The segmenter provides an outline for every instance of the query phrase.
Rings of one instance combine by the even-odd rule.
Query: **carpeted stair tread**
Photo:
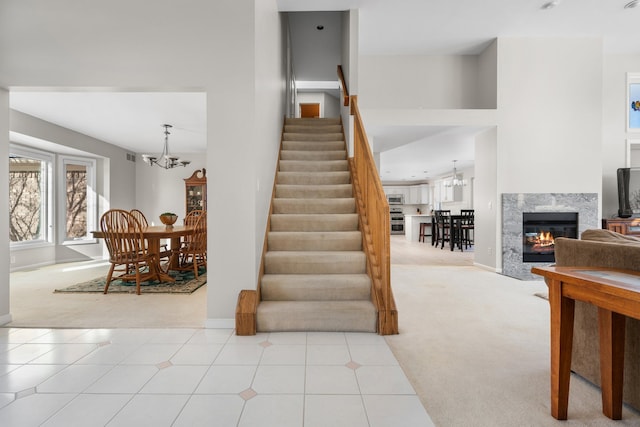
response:
[[[342,133],[283,133],[283,140],[298,141],[334,141],[343,139]]]
[[[322,151],[345,150],[345,146],[344,141],[340,140],[336,141],[283,141],[283,150],[288,151],[288,150],[303,151]]]
[[[360,231],[339,231],[321,232],[299,231],[271,231],[268,235],[268,251],[357,251],[362,250],[362,236]]]
[[[335,119],[286,119],[267,237],[267,250],[263,258],[264,273],[261,278],[260,290],[261,300],[258,305],[257,325],[258,331],[349,331],[376,332],[377,314],[371,299],[371,280],[367,272],[367,266],[351,180],[341,120]]]
[[[264,263],[265,274],[360,274],[366,272],[366,256],[363,251],[269,251],[265,254]]]
[[[339,124],[297,124],[294,123],[290,124],[285,124],[284,132],[287,133],[342,133],[342,126]]]
[[[280,168],[279,166],[280,171],[295,171],[302,172],[307,171],[311,172],[332,171],[349,171],[348,160],[316,161],[286,160],[282,160],[279,162]]]
[[[262,301],[258,306],[256,326],[258,332],[281,331],[325,331],[330,332],[334,331],[353,332],[376,332],[377,315],[374,305],[369,301],[358,300],[354,301]]]
[[[371,280],[367,274],[270,274],[263,277],[261,288],[262,299],[270,301],[287,300],[303,301],[350,300],[370,300]]]
[[[273,214],[337,214],[356,213],[355,199],[351,198],[306,199],[292,198],[278,198],[273,200]]]
[[[271,214],[271,231],[353,231],[358,230],[358,215],[355,212],[346,214]]]
[[[312,126],[327,125],[332,125],[341,124],[341,118],[285,118],[285,125],[308,125]]]
[[[353,197],[352,188],[351,184],[310,185],[309,185],[276,184],[276,198],[304,198],[308,199],[317,198],[346,198]]]
[[[347,154],[345,150],[314,150],[283,150],[280,155],[281,160],[293,160],[312,161],[335,160],[344,160],[347,158]]]
[[[276,180],[277,184],[304,185],[320,185],[343,184],[349,184],[351,180],[349,171],[337,171],[333,172],[278,172]]]

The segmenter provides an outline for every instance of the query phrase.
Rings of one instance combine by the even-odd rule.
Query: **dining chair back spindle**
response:
[[[128,212],[136,218],[142,227],[147,227],[148,225],[148,221],[146,217],[143,212],[138,209],[133,209]]]
[[[100,221],[100,227],[103,234],[105,243],[109,252],[111,265],[106,280],[104,291],[106,295],[111,281],[116,278],[126,281],[136,281],[136,293],[140,295],[140,282],[150,280],[160,280],[157,264],[153,255],[149,253],[142,232],[142,227],[139,221],[127,211],[118,209],[110,209],[102,215]],[[113,273],[117,267],[122,267],[122,273],[114,277]]]
[[[192,210],[185,216],[184,221],[184,225],[188,226],[193,225],[195,225],[200,216],[205,215],[207,215],[205,211],[201,209],[195,209],[193,210]]]

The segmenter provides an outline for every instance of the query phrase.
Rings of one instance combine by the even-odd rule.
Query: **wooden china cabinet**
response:
[[[196,170],[190,177],[185,179],[185,191],[186,208],[185,215],[194,210],[198,209],[207,210],[206,168],[200,170]]]

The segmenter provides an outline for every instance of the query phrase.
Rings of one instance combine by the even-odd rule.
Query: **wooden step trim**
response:
[[[258,293],[254,290],[241,290],[238,299],[235,316],[236,330],[236,335],[241,336],[251,336],[256,334],[256,316],[258,301]]]

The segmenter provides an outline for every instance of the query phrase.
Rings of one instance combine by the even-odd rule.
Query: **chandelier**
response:
[[[453,175],[450,179],[445,181],[444,184],[447,187],[454,187],[465,186],[466,182],[457,174],[456,164],[457,160],[453,160]]]
[[[162,154],[158,157],[152,156],[154,155],[143,154],[142,158],[144,162],[151,166],[155,165],[165,169],[170,169],[175,167],[180,166],[186,167],[191,161],[185,160],[180,160],[180,157],[171,156],[169,150],[168,141],[168,137],[170,134],[169,129],[173,126],[169,124],[164,124],[165,132],[164,130],[165,135],[164,146]]]

